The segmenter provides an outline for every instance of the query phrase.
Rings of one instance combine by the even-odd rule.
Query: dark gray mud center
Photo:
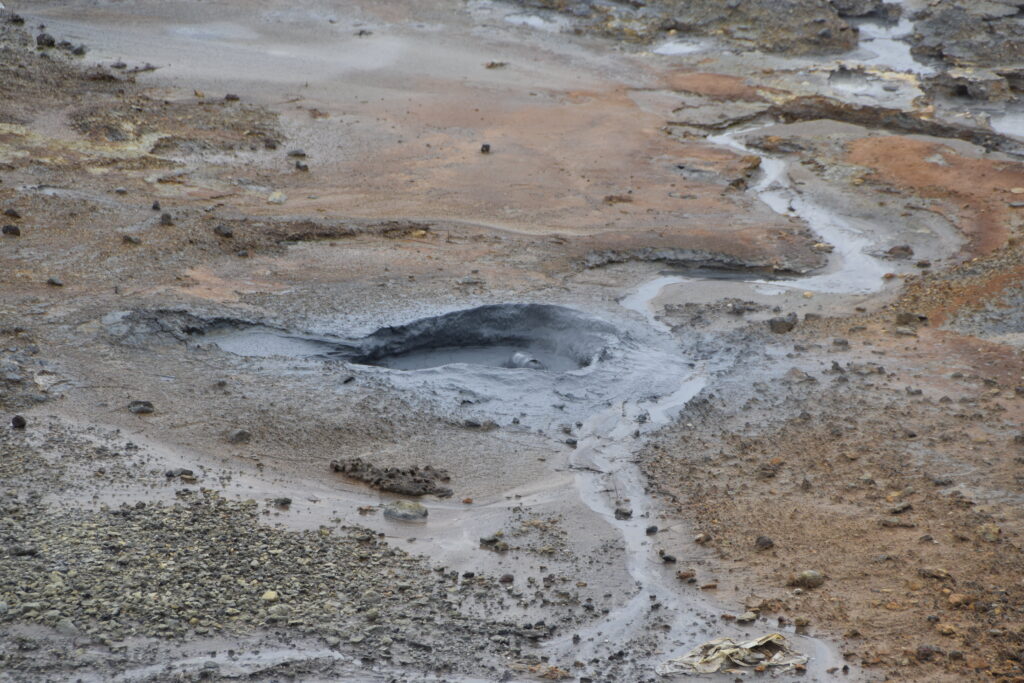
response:
[[[608,350],[620,337],[613,325],[565,307],[545,304],[499,304],[483,306],[420,319],[404,325],[384,327],[364,337],[351,339],[303,334],[256,323],[220,319],[178,328],[193,342],[211,343],[228,352],[244,356],[267,357],[276,356],[316,358],[409,371],[461,364],[564,373],[585,368],[607,356]]]

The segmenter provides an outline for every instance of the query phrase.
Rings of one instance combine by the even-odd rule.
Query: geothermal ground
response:
[[[778,632],[810,660],[795,669],[745,673],[780,680],[918,681],[1017,680],[1024,676],[1024,101],[1024,15],[1019,0],[554,3],[550,1],[233,2],[41,0],[0,5],[0,652],[0,681],[327,680],[378,681],[669,681],[663,664],[718,636],[744,640]]]

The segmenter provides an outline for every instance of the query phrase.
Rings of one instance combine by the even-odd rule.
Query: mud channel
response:
[[[795,667],[737,667],[705,677],[824,681],[1013,679],[1024,674],[1021,411],[1021,230],[1024,223],[1024,130],[1020,126],[1022,21],[1017,3],[810,1],[715,3],[392,2],[36,2],[0,5],[0,269],[0,405],[6,418],[0,441],[0,680],[494,680],[671,681],[666,663],[717,637],[745,641],[778,631],[807,660]]]

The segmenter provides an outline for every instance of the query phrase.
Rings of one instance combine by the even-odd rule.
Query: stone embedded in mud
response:
[[[55,46],[56,42],[52,35],[44,32],[37,35],[36,39],[36,43],[37,47],[44,48],[51,48]]]
[[[912,257],[914,253],[913,248],[909,245],[903,244],[905,245],[897,245],[892,247],[886,251],[886,254],[893,258],[904,259]]]
[[[251,439],[251,434],[248,430],[242,429],[235,429],[227,434],[226,438],[229,443],[236,444],[248,443]]]
[[[63,281],[56,277],[49,277],[46,282],[47,285],[55,287],[63,287],[64,285]]]
[[[804,570],[790,578],[787,584],[789,586],[810,589],[817,588],[824,584],[825,580],[825,576],[816,570]]]
[[[14,415],[11,420],[11,424],[13,429],[23,429],[26,427],[27,423],[26,419],[20,415]]]
[[[215,227],[213,231],[215,235],[219,237],[226,238],[233,238],[233,232],[231,228],[223,224],[220,224]]]
[[[148,414],[153,413],[155,409],[153,404],[149,401],[141,400],[132,400],[128,407],[129,411],[134,414]]]
[[[16,237],[21,235],[20,227],[13,225],[9,224],[2,227],[2,235],[12,236]]]
[[[160,225],[165,226],[169,226],[173,225],[173,220],[171,214],[166,212],[161,214],[160,219]]]
[[[774,547],[774,541],[770,537],[762,535],[757,537],[755,541],[755,546],[757,549],[762,551],[770,549]]]
[[[3,213],[5,216],[16,220],[21,219],[21,215],[16,209],[12,208],[6,208]]]
[[[774,317],[768,320],[768,324],[769,328],[772,332],[780,334],[790,332],[796,325],[798,320],[795,313],[791,313],[784,317]]]
[[[331,461],[331,470],[365,483],[379,490],[406,495],[420,496],[429,494],[447,498],[453,494],[451,489],[441,485],[441,482],[450,482],[450,476],[446,470],[436,469],[429,465],[405,467],[379,467],[371,464],[358,457]]]
[[[426,507],[419,503],[412,501],[401,500],[390,503],[384,507],[384,516],[389,519],[404,521],[424,521],[428,515],[428,511]]]

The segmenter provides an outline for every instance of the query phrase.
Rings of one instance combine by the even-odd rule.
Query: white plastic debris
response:
[[[736,674],[742,670],[733,667],[771,667],[784,671],[803,666],[810,658],[791,649],[785,637],[778,633],[772,633],[749,641],[738,643],[729,638],[717,638],[695,648],[683,656],[666,661],[655,669],[660,676],[709,674],[722,671]]]

